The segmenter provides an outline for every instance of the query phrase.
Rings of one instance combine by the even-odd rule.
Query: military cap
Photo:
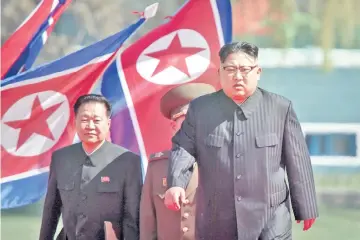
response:
[[[169,119],[172,119],[174,115],[183,110],[182,107],[183,107],[190,103],[190,101],[196,98],[206,94],[212,93],[216,91],[212,85],[204,83],[187,83],[189,84],[184,84],[176,87],[170,90],[161,98],[160,103],[160,109],[163,116]]]

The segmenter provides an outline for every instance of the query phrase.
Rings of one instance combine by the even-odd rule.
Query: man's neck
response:
[[[249,97],[244,97],[246,98],[233,98],[232,100],[238,105],[240,105],[244,103]]]
[[[94,143],[88,143],[82,142],[82,146],[87,155],[90,155],[100,148],[105,141],[105,140],[102,141]]]
[[[232,98],[232,99],[236,104],[240,105],[247,101],[249,98],[250,97],[255,93],[255,91],[253,92],[249,95],[242,98]]]

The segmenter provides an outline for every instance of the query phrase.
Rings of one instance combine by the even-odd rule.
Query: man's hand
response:
[[[306,219],[308,220],[304,220],[303,231],[306,231],[311,228],[315,221],[315,219]],[[298,220],[297,219],[297,223],[299,223],[302,221]]]
[[[171,188],[167,190],[165,194],[165,198],[164,203],[168,209],[176,211],[180,210],[181,204],[187,204],[188,202],[188,201],[185,197],[185,191],[183,188],[179,187],[171,187]]]

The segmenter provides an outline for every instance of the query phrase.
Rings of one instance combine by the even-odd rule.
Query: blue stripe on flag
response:
[[[28,79],[41,77],[63,71],[82,66],[88,63],[94,58],[104,56],[104,55],[114,53],[122,44],[141,24],[145,22],[145,18],[141,18],[135,23],[131,25],[127,28],[103,40],[89,46],[85,48],[49,63],[38,67],[15,76],[5,79],[1,83],[2,87],[13,83],[23,81]],[[51,64],[51,68],[47,67]]]
[[[232,11],[231,4],[230,0],[217,0],[217,6],[219,13],[222,29],[223,31],[224,43],[230,43],[232,40]]]

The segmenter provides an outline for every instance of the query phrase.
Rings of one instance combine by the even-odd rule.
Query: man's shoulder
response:
[[[196,98],[191,101],[190,104],[191,105],[194,107],[206,105],[208,105],[213,101],[217,99],[221,90],[219,90],[219,91],[203,95]]]
[[[162,160],[168,160],[170,158],[171,152],[172,151],[166,150],[164,151],[158,152],[151,154],[150,154],[149,158],[149,162],[156,162]]]
[[[106,145],[104,146],[107,157],[111,158],[115,161],[124,163],[124,161],[126,162],[131,161],[129,162],[134,163],[134,161],[132,161],[137,159],[140,162],[141,159],[139,155],[126,148],[116,144],[109,142],[105,142]]]
[[[289,99],[279,94],[278,94],[271,92],[268,91],[261,88],[258,89],[262,92],[263,98],[267,101],[272,101],[278,104],[276,105],[278,106],[285,107],[287,108],[291,102]]]
[[[53,152],[53,155],[62,155],[72,153],[75,151],[77,151],[80,147],[81,149],[81,142],[77,143],[75,143],[68,146],[63,147],[58,149]]]
[[[63,165],[64,161],[72,161],[73,158],[76,154],[81,152],[81,147],[82,149],[81,142],[77,143],[75,143],[68,146],[63,147],[53,151],[52,156],[52,165],[57,165],[57,164],[60,160],[61,164],[59,165]]]
[[[171,151],[166,150],[164,151],[158,152],[151,154],[150,153],[149,160],[149,164],[152,164],[161,162],[168,161],[169,157],[170,159]]]
[[[169,159],[171,154],[171,151],[169,151],[165,150],[165,151],[158,152],[151,154],[150,153],[147,171],[147,173],[151,175],[153,180],[152,180],[156,187],[162,185],[163,187],[166,186],[166,181],[167,171],[169,163]]]
[[[105,144],[106,150],[107,151],[112,152],[110,153],[115,153],[120,155],[126,152],[134,154],[136,153],[134,153],[128,149],[119,145],[106,141],[104,144]]]

